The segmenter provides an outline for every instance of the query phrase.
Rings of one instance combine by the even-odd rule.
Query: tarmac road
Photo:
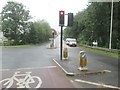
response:
[[[70,81],[59,69],[53,62],[52,59],[56,54],[58,54],[60,53],[55,50],[57,49],[49,49],[49,43],[45,43],[45,44],[33,46],[28,47],[10,48],[2,48],[2,53],[1,66],[2,64],[0,71],[1,78],[0,79],[0,87],[2,84],[2,88],[10,87],[11,88],[36,88],[34,87],[39,88],[74,88],[73,84]],[[31,76],[35,81],[36,82],[31,82],[30,80]],[[30,72],[31,72],[30,75],[25,73]],[[40,83],[42,80],[42,84]],[[8,83],[5,85],[3,84]]]
[[[103,75],[96,75],[80,76],[76,76],[72,77],[70,76],[66,77],[65,74],[63,76],[63,72],[61,72],[58,68],[58,67],[53,61],[54,58],[60,61],[59,59],[60,53],[60,48],[59,39],[61,38],[57,37],[55,41],[55,46],[58,48],[54,49],[49,49],[49,44],[47,43],[41,45],[37,45],[28,47],[10,48],[2,48],[2,59],[0,59],[2,64],[0,64],[1,65],[1,69],[0,73],[2,73],[2,77],[1,80],[12,77],[15,73],[16,72],[20,70],[20,73],[31,72],[32,72],[32,75],[40,77],[44,82],[44,79],[48,80],[49,79],[42,76],[45,75],[51,75],[49,78],[50,80],[52,79],[53,83],[52,83],[53,85],[49,82],[44,83],[42,87],[47,88],[45,87],[52,88],[50,87],[55,88],[57,87],[62,88],[74,87],[79,88],[98,88],[98,86],[96,85],[80,82],[76,82],[78,79],[81,80],[88,82],[107,84],[113,86],[118,86],[118,59],[112,57],[89,51],[88,51],[83,48],[77,47],[68,47],[69,57],[69,65],[65,65],[65,68],[63,65],[63,68],[70,72],[74,71],[75,73],[77,71],[78,65],[78,54],[80,50],[85,50],[87,55],[88,59],[88,64],[87,62],[88,68],[89,69],[91,70],[96,69],[109,70],[110,72]],[[54,82],[57,80],[53,78],[54,77],[54,76],[59,78],[59,80],[60,80],[58,84],[61,83],[61,85],[57,86]],[[68,83],[67,86],[62,85],[62,82],[63,83]],[[51,72],[55,74],[52,76],[51,74]],[[72,67],[73,64],[76,67]],[[48,67],[52,67],[53,68],[48,68]],[[66,46],[65,44],[62,46]],[[76,62],[73,62],[74,61]],[[45,68],[42,68],[43,67]]]
[[[51,59],[55,56],[53,55],[57,53],[56,52],[53,48],[53,50],[49,49],[47,49],[48,45],[47,47],[48,44],[45,44],[41,45],[27,47],[15,48],[2,48],[2,69],[9,69],[24,68],[39,67],[46,66],[50,66],[52,62]]]

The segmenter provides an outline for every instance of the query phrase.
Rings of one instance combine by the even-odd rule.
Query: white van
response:
[[[70,42],[71,38],[66,38],[66,44],[69,45],[69,40]]]
[[[67,38],[66,40],[66,44],[70,46],[77,46],[77,44],[76,39],[72,38]]]

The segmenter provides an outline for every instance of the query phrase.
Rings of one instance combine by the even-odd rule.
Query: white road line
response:
[[[112,88],[119,89],[120,90],[120,87],[109,85],[102,84],[93,82],[81,80],[79,79],[75,79],[75,81],[83,83],[90,84],[98,86],[106,87],[107,88]]]
[[[19,70],[32,69],[36,69],[49,68],[54,68],[58,66],[43,66],[45,67],[41,67],[33,68],[35,67],[29,68],[23,68],[11,69],[0,69],[0,71],[6,71],[15,70]]]
[[[69,81],[72,83],[75,81],[71,80]]]
[[[40,67],[43,68],[54,68],[58,66],[46,66],[44,67]]]
[[[11,69],[0,69],[0,71],[9,71]]]
[[[103,70],[106,72],[112,72],[109,70]]]
[[[31,68],[17,68],[17,70],[21,70],[28,69],[33,69]]]
[[[16,70],[20,70],[29,69],[36,69],[47,68],[54,68],[58,66],[43,66],[45,67],[40,67],[36,68],[32,67],[34,68],[19,68]]]

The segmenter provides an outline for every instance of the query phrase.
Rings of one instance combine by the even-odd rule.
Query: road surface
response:
[[[118,80],[118,59],[112,57],[89,51],[86,50],[87,56],[89,58],[88,60],[88,64],[94,68],[100,68],[105,69],[110,71],[111,72],[104,75],[100,75],[84,76],[78,76],[70,77],[65,75],[52,60],[52,59],[57,57],[57,59],[59,59],[60,53],[60,45],[59,43],[60,39],[58,36],[55,41],[55,46],[58,48],[54,49],[49,49],[49,43],[47,43],[40,45],[31,46],[27,47],[11,48],[2,48],[2,58],[0,58],[1,66],[0,75],[1,73],[2,78],[0,78],[0,82],[1,84],[2,82],[3,87],[9,86],[18,88],[25,87],[29,87],[29,83],[30,85],[30,87],[37,87],[48,88],[69,88],[67,87],[74,88],[72,87],[79,88],[99,88],[97,87],[99,86],[95,85],[89,83],[98,83],[109,84],[112,86],[116,86],[117,88]],[[80,50],[83,50],[83,48],[77,47],[68,47],[69,54],[69,58],[73,59],[74,60],[78,60],[78,54]],[[32,77],[34,80],[34,78],[39,81],[31,82],[30,83],[30,79],[26,80],[25,75],[27,78]],[[80,82],[76,82],[76,80],[82,80],[88,82],[86,83]],[[5,84],[7,85],[3,85],[6,81],[7,82],[9,82]],[[42,80],[42,84],[40,84],[40,80]],[[14,77],[18,77],[18,79],[17,79]],[[28,73],[29,71],[30,73],[30,74]],[[62,45],[65,46],[67,45]],[[10,82],[10,86],[9,84]]]

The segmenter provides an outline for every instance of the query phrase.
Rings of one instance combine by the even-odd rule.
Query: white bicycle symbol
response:
[[[31,72],[26,72],[26,74],[20,74],[19,75],[20,71],[19,71],[15,72],[15,73],[11,78],[7,78],[3,80],[0,81],[0,84],[4,84],[2,85],[7,87],[5,88],[9,88],[13,85],[14,81],[18,82],[15,84],[19,87],[16,88],[39,88],[41,86],[42,82],[41,78],[40,78],[36,76],[31,76],[31,74],[30,76]],[[38,84],[34,85],[33,85],[34,84],[37,79],[37,82],[36,83]],[[25,77],[23,78],[21,80],[21,77]],[[30,86],[30,84],[32,84],[32,85]],[[35,87],[31,87],[31,86],[33,86]]]

